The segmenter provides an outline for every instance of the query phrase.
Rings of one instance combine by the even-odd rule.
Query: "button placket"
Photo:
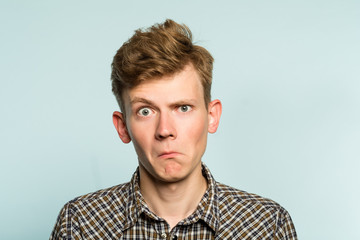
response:
[[[153,225],[157,235],[158,239],[168,239],[169,235],[169,227],[167,223],[162,219],[159,220],[161,221],[157,221],[153,222],[156,223]]]
[[[179,226],[175,226],[171,231],[170,233],[171,235],[169,239],[172,240],[177,240],[178,238],[177,234],[178,236]]]

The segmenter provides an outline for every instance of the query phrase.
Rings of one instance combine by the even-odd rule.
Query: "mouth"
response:
[[[157,156],[160,158],[165,159],[170,158],[174,158],[180,155],[180,153],[172,151],[168,152],[163,152]]]

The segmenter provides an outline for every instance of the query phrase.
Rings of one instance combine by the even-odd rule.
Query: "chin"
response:
[[[160,177],[159,179],[161,182],[169,184],[181,182],[184,178],[185,177],[175,176],[166,176],[164,177]]]

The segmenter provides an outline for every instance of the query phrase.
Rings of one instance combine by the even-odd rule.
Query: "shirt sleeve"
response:
[[[277,228],[276,230],[274,239],[279,240],[297,240],[297,236],[294,224],[293,223],[289,213],[284,209],[283,208],[281,212],[280,210],[279,217],[277,223]]]
[[[75,215],[73,210],[72,207],[71,203],[67,203],[61,210],[57,218],[57,220],[53,230],[50,236],[49,240],[78,240],[82,239],[79,226],[78,219]]]

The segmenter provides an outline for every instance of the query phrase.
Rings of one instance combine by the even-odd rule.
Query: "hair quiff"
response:
[[[192,34],[189,28],[185,25],[181,25],[172,20],[168,19],[163,24],[156,24],[147,29],[140,29],[136,30],[134,35],[120,47],[113,59],[111,76],[112,84],[112,90],[117,100],[122,111],[124,112],[124,108],[122,96],[124,90],[133,88],[144,81],[162,77],[172,75],[183,70],[185,66],[191,63],[197,71],[201,80],[204,92],[204,97],[206,108],[211,98],[212,69],[214,60],[210,53],[204,48],[192,43]]]

